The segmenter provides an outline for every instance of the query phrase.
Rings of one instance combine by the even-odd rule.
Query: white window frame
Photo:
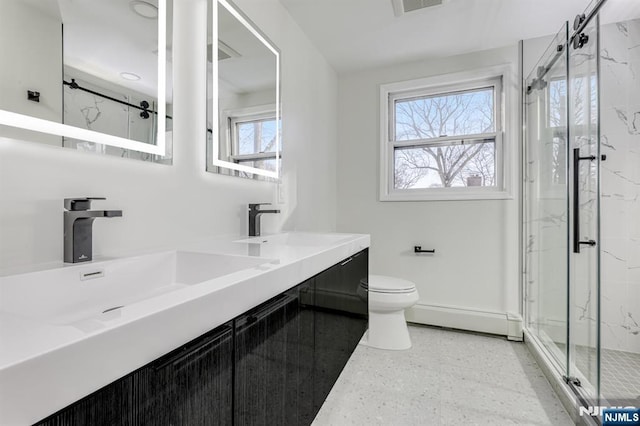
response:
[[[220,130],[224,136],[225,144],[225,150],[231,162],[240,166],[239,161],[246,161],[268,159],[274,159],[280,162],[282,155],[282,151],[271,151],[263,153],[247,154],[243,155],[233,154],[238,152],[238,145],[236,125],[238,123],[249,122],[266,119],[280,120],[274,104],[265,105],[222,111],[220,119]],[[276,149],[281,148],[281,146],[278,142]]]
[[[251,115],[237,116],[229,117],[230,140],[231,154],[229,157],[234,163],[238,163],[240,161],[246,161],[268,159],[277,159],[277,150],[250,154],[237,154],[239,151],[239,136],[237,126],[238,124],[251,123],[258,121],[276,121],[277,119],[275,111],[270,111]],[[278,130],[276,127],[276,133]]]
[[[512,173],[513,156],[517,149],[517,136],[512,133],[518,126],[511,121],[518,118],[516,111],[511,112],[511,108],[517,104],[516,91],[511,87],[514,74],[510,65],[502,65],[473,71],[441,75],[414,80],[380,85],[380,144],[379,197],[380,201],[469,200],[512,199],[514,185]],[[420,96],[425,96],[477,89],[491,86],[495,86],[494,106],[495,110],[495,132],[481,135],[465,135],[464,139],[472,139],[495,138],[496,160],[495,168],[496,178],[496,185],[491,187],[464,187],[395,189],[395,180],[394,149],[398,147],[434,144],[463,139],[459,136],[438,138],[420,141],[395,141],[394,105],[396,100]]]

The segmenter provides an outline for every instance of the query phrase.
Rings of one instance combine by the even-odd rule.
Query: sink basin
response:
[[[349,234],[321,233],[290,232],[292,233],[286,233],[263,236],[237,240],[234,242],[241,243],[264,244],[275,245],[285,245],[303,247],[310,247],[327,246],[335,244],[353,237]]]
[[[137,302],[267,263],[269,259],[251,257],[178,251],[165,252],[120,259],[65,266],[61,268],[17,275],[0,278],[0,313],[7,313],[56,325],[66,325],[89,318],[104,319],[117,315],[119,309],[133,303]]]

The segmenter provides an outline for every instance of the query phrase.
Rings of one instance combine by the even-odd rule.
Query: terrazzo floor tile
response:
[[[383,425],[402,426],[425,425],[547,425],[560,426],[573,424],[549,384],[524,345],[501,338],[420,326],[409,326],[413,347],[406,351],[384,351],[362,346],[358,346],[314,421],[312,426]]]

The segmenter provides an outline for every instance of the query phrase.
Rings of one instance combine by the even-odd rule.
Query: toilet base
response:
[[[369,312],[369,327],[360,343],[367,346],[379,349],[392,350],[403,350],[410,349],[412,345],[409,334],[404,312],[404,309],[397,311]]]

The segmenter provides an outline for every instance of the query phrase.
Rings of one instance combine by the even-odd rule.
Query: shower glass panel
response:
[[[568,279],[568,238],[569,234],[567,213],[569,200],[568,196],[567,143],[567,47],[568,28],[566,23],[555,37],[543,56],[525,81],[525,117],[527,124],[525,138],[525,181],[524,188],[526,200],[524,215],[525,222],[524,249],[526,323],[529,330],[547,350],[556,367],[566,374],[568,355],[567,335],[568,305],[567,283]]]
[[[571,204],[570,231],[571,235],[569,317],[569,367],[568,376],[578,379],[583,397],[594,398],[598,396],[599,364],[598,344],[599,338],[599,247],[599,161],[598,72],[598,19],[597,15],[569,45],[569,72],[568,87],[569,135]]]
[[[600,393],[608,405],[631,405],[640,406],[640,7],[637,2],[619,2],[605,5],[601,12],[600,43],[600,79],[601,153],[607,157],[601,164],[601,381]]]

